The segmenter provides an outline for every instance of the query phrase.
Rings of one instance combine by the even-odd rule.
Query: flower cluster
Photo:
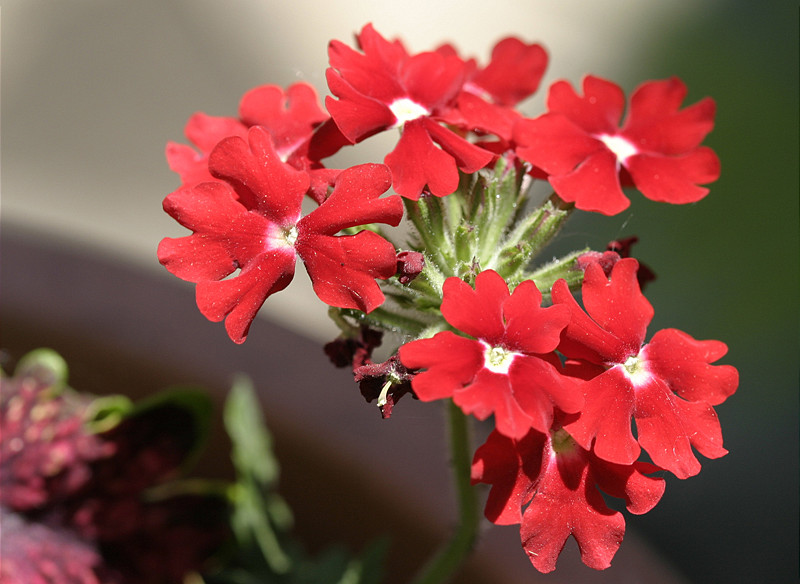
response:
[[[230,339],[241,344],[265,298],[289,286],[298,257],[305,265],[316,292],[343,333],[325,349],[337,367],[351,367],[366,399],[377,401],[385,418],[406,392],[424,402],[447,399],[477,420],[493,419],[493,431],[472,459],[471,482],[491,485],[485,516],[497,524],[521,523],[522,545],[536,569],[551,572],[568,536],[575,537],[587,566],[608,568],[625,532],[623,514],[610,508],[602,494],[620,498],[630,513],[645,513],[658,502],[665,489],[664,471],[685,479],[701,470],[693,449],[709,459],[726,454],[714,408],[737,390],[738,374],[732,366],[713,364],[727,352],[721,341],[699,341],[678,330],[664,329],[646,339],[653,310],[640,288],[655,275],[630,255],[631,236],[600,252],[582,249],[539,266],[535,260],[576,209],[614,216],[630,204],[622,187],[634,187],[653,201],[678,204],[700,201],[719,174],[719,160],[702,142],[713,126],[715,106],[710,98],[682,108],[687,89],[677,78],[644,83],[632,93],[627,108],[623,90],[610,81],[587,75],[581,96],[564,80],[550,86],[545,114],[530,119],[516,107],[538,89],[549,57],[540,45],[509,37],[497,43],[487,64],[462,56],[450,44],[417,54],[366,25],[356,37],[357,47],[333,40],[329,46],[327,113],[318,105],[315,91],[307,84],[255,88],[241,99],[239,119],[193,115],[185,131],[198,150],[170,143],[166,156],[184,184],[164,200],[164,209],[193,234],[160,242],[160,262],[173,274],[197,284],[197,305],[208,319],[225,322]],[[393,129],[400,138],[381,164],[369,163],[340,170],[326,168],[322,162],[340,149]],[[385,330],[394,333],[400,344],[383,362],[371,360]],[[404,216],[414,227],[402,246],[385,226],[397,226]],[[552,195],[540,197],[534,185],[549,185]],[[302,212],[305,197],[314,210]]]

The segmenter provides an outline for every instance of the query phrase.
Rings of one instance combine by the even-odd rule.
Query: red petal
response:
[[[237,343],[244,343],[251,324],[256,314],[268,296],[285,288],[290,282],[294,273],[295,254],[282,249],[265,253],[254,262],[242,269],[240,275],[230,279],[219,281],[208,281],[198,283],[196,291],[197,304],[202,314],[216,323],[226,317],[225,327],[231,339]]]
[[[576,455],[568,457],[556,456],[543,465],[542,474],[537,485],[537,492],[523,516],[520,532],[523,546],[531,562],[539,571],[547,573],[555,569],[556,561],[569,535],[573,535],[578,543],[583,563],[594,569],[604,569],[608,567],[624,536],[625,524],[622,514],[608,509],[601,494],[596,490],[588,479],[589,469],[586,458]]]
[[[602,149],[591,155],[582,162],[572,171],[566,174],[551,174],[548,180],[563,201],[574,202],[577,208],[586,211],[594,211],[610,216],[620,213],[628,207],[630,202],[623,192],[620,184],[618,160],[610,150]]]
[[[285,93],[281,87],[273,85],[260,86],[245,93],[240,102],[239,113],[242,122],[248,126],[259,125],[266,127],[271,135],[278,151],[308,139],[315,127],[330,117],[320,108],[316,91],[311,85],[302,82],[290,85]]]
[[[592,475],[601,490],[614,497],[625,499],[627,510],[635,514],[644,514],[653,508],[660,500],[665,490],[665,479],[658,477],[646,476],[662,469],[654,465],[643,462],[636,462],[632,465],[620,465],[607,462],[595,456],[591,456]]]
[[[299,219],[302,201],[310,183],[307,173],[299,171],[282,162],[276,153],[270,134],[263,128],[255,126],[249,130],[247,142],[239,137],[227,138],[218,144],[211,154],[209,160],[209,167],[213,175],[230,183],[236,191],[243,205],[249,209],[256,209],[273,222],[283,226],[294,225]]]
[[[534,282],[529,280],[523,282],[516,287],[510,297],[503,302],[502,310],[504,320],[506,324],[505,341],[507,348],[517,351],[532,354],[541,354],[554,351],[558,345],[561,332],[570,320],[570,311],[566,306],[558,305],[545,308],[540,307],[542,297]]]
[[[580,446],[587,450],[593,447],[596,455],[604,460],[620,464],[632,464],[640,455],[640,448],[631,430],[631,422],[634,412],[636,397],[629,381],[622,371],[620,367],[615,367],[586,382],[583,386],[585,403],[579,417],[573,421],[564,425],[564,429],[571,435]]]
[[[588,314],[604,329],[611,333],[622,342],[624,354],[617,355],[612,361],[622,364],[628,356],[638,354],[643,344],[647,328],[654,314],[652,306],[640,291],[637,278],[638,262],[632,258],[623,258],[614,265],[610,278],[607,278],[601,266],[595,262],[587,267],[582,288],[583,303]]]
[[[561,113],[587,133],[595,135],[616,133],[625,107],[625,96],[620,87],[609,81],[589,75],[584,78],[583,83],[584,97],[578,96],[570,84],[565,81],[558,81],[551,86],[547,100],[548,110],[553,113]]]
[[[170,169],[180,175],[182,185],[186,187],[194,186],[203,182],[209,182],[215,180],[208,170],[208,164],[207,155],[198,152],[189,146],[172,142],[168,142],[166,149],[166,156]]]
[[[531,428],[534,421],[522,408],[516,399],[511,388],[509,376],[492,372],[483,367],[475,376],[471,383],[455,390],[453,394],[453,401],[467,414],[473,415],[480,420],[484,420],[493,413],[495,417],[495,426],[498,432],[511,438],[518,439],[524,436]]]
[[[475,338],[481,339],[494,346],[498,345],[502,342],[505,332],[502,310],[502,304],[510,296],[507,285],[501,276],[491,270],[480,272],[476,278],[475,289],[458,278],[452,277],[446,280],[443,287],[443,301],[441,307],[442,314],[447,322],[457,329]]]
[[[672,78],[664,81],[653,81],[643,84],[632,94],[629,113],[622,132],[624,136],[638,146],[642,152],[657,153],[670,156],[683,154],[697,147],[714,126],[715,104],[712,99],[707,98],[680,111],[679,108],[687,93],[686,87],[680,79]]]
[[[514,127],[513,138],[518,144],[517,153],[520,157],[542,169],[549,174],[562,175],[572,171],[592,154],[606,150],[604,145],[566,117],[558,114],[545,114],[537,118],[520,120]]]
[[[487,165],[492,160],[494,155],[490,152],[468,141],[452,131],[442,126],[429,118],[420,118],[421,121],[432,139],[454,158],[459,169],[466,173],[473,173]]]
[[[614,360],[616,356],[625,356],[626,352],[622,342],[609,332],[603,329],[580,307],[570,291],[566,281],[559,280],[553,285],[552,292],[553,303],[567,306],[570,311],[570,320],[567,327],[563,330],[558,350],[568,357],[575,359],[582,359],[598,365]]]
[[[688,402],[675,395],[663,380],[655,377],[650,382],[636,388],[636,405],[635,416],[639,443],[648,453],[655,464],[673,473],[679,478],[685,478],[696,475],[701,467],[691,450],[694,445],[706,458],[718,458],[728,453],[722,446],[721,429],[716,415],[712,407],[703,402]]]
[[[474,376],[483,365],[483,346],[479,343],[446,331],[436,334],[433,338],[419,340],[404,344],[399,349],[400,358],[404,366],[410,369],[428,369],[417,374],[412,381],[412,388],[422,402],[451,397],[455,391],[473,380]]]
[[[437,109],[446,108],[453,102],[464,84],[464,69],[463,62],[457,57],[447,57],[435,52],[425,52],[410,57],[402,66],[400,70],[400,80],[410,99],[430,111]]]
[[[298,255],[302,258],[312,282],[315,293],[322,301],[331,306],[356,309],[369,313],[385,301],[384,295],[374,278],[387,279],[396,273],[396,258],[394,246],[376,233],[364,230],[355,235],[334,237],[314,234],[300,235],[295,245]]]
[[[165,238],[159,246],[158,255],[160,261],[169,271],[181,278],[195,282],[223,277],[233,272],[237,265],[244,265],[260,254],[264,248],[264,238],[270,227],[269,222],[258,214],[249,213],[234,197],[234,193],[228,185],[219,182],[201,184],[191,188],[182,188],[168,195],[164,201],[164,210],[182,225],[194,231],[192,235],[177,239]]]
[[[402,218],[403,212],[402,200],[398,196],[380,197],[391,187],[391,174],[386,166],[379,164],[362,164],[342,171],[337,177],[334,190],[322,204],[299,222],[298,229],[301,238],[306,234],[313,233],[317,234],[334,235],[343,229],[373,223],[382,223],[397,226]]]
[[[198,111],[190,117],[185,128],[185,134],[189,140],[199,148],[203,153],[207,154],[223,139],[232,136],[246,137],[248,127],[236,118],[211,116]]]
[[[385,162],[391,169],[394,189],[397,193],[412,200],[418,200],[419,196],[426,185],[435,196],[445,196],[455,191],[458,186],[459,178],[456,162],[452,156],[435,146],[424,126],[424,118],[407,122],[404,126],[402,135],[393,151],[385,157]]]
[[[665,329],[656,333],[642,352],[652,373],[668,383],[672,391],[689,401],[702,401],[712,405],[720,404],[736,391],[738,384],[738,372],[734,367],[727,365],[709,365],[726,354],[727,346],[719,341],[697,341],[687,334],[675,329]]]
[[[522,516],[521,509],[531,498],[542,464],[542,458],[547,436],[539,432],[531,431],[519,441],[515,441],[494,430],[488,437],[485,443],[476,450],[471,471],[472,484],[487,483],[492,485],[485,507],[485,516],[495,524],[504,525],[520,523]]]
[[[325,100],[326,107],[343,135],[353,143],[360,141],[395,124],[396,118],[385,102],[361,94],[342,78],[332,69],[328,69],[326,76],[330,90],[339,100],[327,96]]]
[[[700,147],[681,157],[668,157],[645,155],[635,155],[627,159],[625,165],[637,189],[644,195],[651,200],[676,204],[683,204],[699,201],[708,194],[709,189],[697,185],[716,181],[720,174],[720,163],[716,154],[710,148]]]
[[[472,82],[489,93],[497,104],[505,106],[513,106],[533,94],[538,87],[547,65],[548,57],[544,48],[537,44],[527,44],[516,38],[505,38],[498,42],[493,49],[490,63],[473,77]]]
[[[558,372],[553,365],[542,359],[526,356],[517,356],[509,368],[509,376],[513,398],[529,418],[528,426],[542,432],[548,432],[553,423],[554,406],[567,413],[575,413],[585,404],[579,385]],[[498,430],[505,434],[501,428],[498,422]]]

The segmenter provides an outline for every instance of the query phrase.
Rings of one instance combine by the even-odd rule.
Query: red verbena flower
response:
[[[548,113],[534,119],[521,120],[514,129],[518,155],[546,172],[550,183],[561,198],[580,209],[614,215],[626,209],[630,203],[620,187],[631,183],[648,198],[657,201],[679,204],[698,201],[708,193],[708,189],[697,185],[713,182],[719,177],[720,163],[712,149],[699,145],[714,125],[715,102],[708,98],[679,110],[688,90],[678,78],[644,83],[633,92],[625,124],[619,127],[625,103],[624,92],[612,82],[588,75],[583,82],[584,96],[579,96],[567,81],[558,81],[551,86],[548,98]]]
[[[343,171],[337,178],[333,192],[317,209],[302,217],[301,206],[309,184],[309,175],[283,163],[277,153],[271,136],[263,127],[255,126],[248,131],[248,141],[238,137],[227,138],[216,147],[209,158],[209,166],[219,181],[179,189],[166,197],[163,208],[177,221],[194,232],[191,236],[163,239],[158,248],[159,261],[173,274],[197,284],[196,297],[201,312],[212,321],[226,320],[228,335],[237,343],[243,342],[256,313],[268,296],[285,288],[293,278],[296,258],[303,259],[317,296],[329,305],[369,312],[382,303],[384,296],[375,280],[393,277],[396,272],[396,255],[393,245],[372,231],[364,230],[354,235],[337,235],[341,230],[370,223],[398,224],[403,214],[402,202],[398,196],[379,198],[390,186],[390,173],[384,165],[365,164]],[[235,277],[227,278],[237,270],[241,270]]]
[[[727,345],[718,341],[699,341],[678,330],[666,329],[657,332],[648,344],[644,342],[647,327],[653,316],[652,306],[641,293],[637,280],[638,261],[624,257],[615,264],[608,279],[599,263],[590,264],[586,269],[582,290],[583,309],[577,304],[564,280],[559,280],[552,288],[553,304],[569,307],[571,319],[563,331],[558,350],[568,358],[581,362],[585,404],[576,420],[565,423],[564,427],[584,449],[590,449],[602,459],[619,464],[630,464],[638,458],[641,446],[648,453],[655,464],[683,478],[697,474],[701,468],[692,451],[692,446],[708,458],[719,458],[728,452],[723,448],[720,426],[713,406],[721,403],[737,389],[739,373],[730,365],[710,365],[727,353]],[[638,440],[632,434],[631,419],[635,420]]]
[[[510,293],[504,279],[494,271],[488,270],[477,275],[474,289],[458,278],[448,278],[443,285],[442,314],[449,324],[473,338],[456,335],[449,331],[437,333],[433,338],[414,341],[399,347],[401,362],[410,369],[426,369],[413,377],[412,388],[423,402],[450,397],[465,412],[482,420],[494,413],[497,430],[511,438],[522,438],[531,427],[546,433],[552,424],[554,407],[569,412],[577,412],[582,404],[579,387],[570,379],[560,374],[560,362],[554,353],[561,332],[570,315],[560,307],[540,308],[541,294],[532,281],[524,281]]]
[[[320,107],[316,91],[311,85],[301,82],[291,85],[285,92],[280,86],[268,85],[257,87],[245,93],[240,102],[239,118],[210,116],[199,111],[190,117],[185,128],[186,137],[200,152],[190,146],[171,142],[167,144],[166,155],[170,168],[179,174],[184,187],[215,180],[208,168],[208,157],[215,146],[224,138],[236,136],[246,139],[249,127],[258,125],[266,129],[272,139],[276,154],[283,161],[295,168],[309,172],[312,178],[310,195],[319,202],[324,200],[328,186],[338,171],[323,168],[318,159],[310,158],[309,150],[316,131],[329,117]]]
[[[627,509],[634,514],[642,514],[653,508],[662,496],[665,488],[664,479],[647,476],[660,469],[648,463],[636,462],[631,465],[614,464],[603,460],[576,444],[563,428],[543,433],[533,430],[516,440],[494,431],[475,453],[472,468],[472,482],[492,484],[485,510],[486,517],[496,524],[505,525],[520,523],[522,545],[532,564],[541,572],[552,572],[555,568],[557,559],[570,535],[578,542],[582,559],[587,566],[597,569],[607,569],[623,538],[626,524],[621,513],[608,508],[600,491],[614,497],[624,499]]]
[[[353,143],[388,129],[397,128],[402,130],[401,138],[392,152],[384,158],[392,173],[393,189],[404,197],[417,200],[426,186],[435,196],[445,196],[455,191],[458,185],[458,168],[467,173],[475,172],[490,162],[494,156],[442,125],[441,121],[456,107],[456,101],[471,71],[459,57],[438,50],[410,55],[399,41],[387,41],[368,23],[356,37],[361,53],[336,40],[329,44],[330,67],[326,75],[330,90],[336,98],[326,97],[327,108],[342,133]]]

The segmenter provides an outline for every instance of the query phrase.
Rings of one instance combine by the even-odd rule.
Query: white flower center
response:
[[[484,345],[484,367],[495,373],[507,375],[509,368],[517,354],[502,347],[497,347],[491,346],[481,340],[481,344]]]
[[[395,127],[401,127],[404,123],[430,114],[430,112],[423,106],[415,102],[408,98],[401,98],[396,100],[388,106],[397,119]]]
[[[646,360],[637,355],[628,357],[624,364],[622,366],[626,375],[634,386],[642,385],[650,379],[650,373],[648,369]]]
[[[277,248],[293,248],[298,236],[297,225],[292,225],[287,228],[276,224],[272,224],[267,232],[265,240],[265,248],[268,250],[274,250]]]
[[[621,164],[624,164],[627,159],[631,156],[638,154],[638,150],[635,145],[625,138],[618,135],[610,135],[604,134],[596,137],[603,142],[607,148],[613,152]]]

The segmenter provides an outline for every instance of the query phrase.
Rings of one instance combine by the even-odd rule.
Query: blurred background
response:
[[[659,206],[634,193],[632,207],[614,219],[577,213],[557,245],[562,251],[588,245],[601,250],[609,240],[636,234],[640,240],[633,253],[659,275],[646,292],[657,313],[651,331],[673,326],[701,339],[721,339],[730,347],[724,362],[740,368],[740,391],[718,408],[729,456],[704,463],[701,475],[685,481],[670,478],[663,501],[646,516],[628,518],[629,531],[686,582],[790,582],[798,577],[798,8],[795,2],[597,0],[461,2],[425,0],[231,1],[197,0],[2,0],[2,301],[19,298],[25,281],[38,296],[55,300],[65,293],[46,280],[25,280],[27,267],[7,256],[10,240],[33,242],[44,250],[101,260],[101,265],[127,270],[156,285],[181,288],[191,304],[191,285],[177,282],[158,264],[154,252],[161,237],[185,234],[161,209],[162,198],[180,184],[163,159],[166,141],[183,141],[183,125],[194,111],[235,117],[240,96],[253,86],[308,81],[324,96],[328,40],[348,41],[369,21],[387,38],[400,37],[414,53],[448,41],[485,63],[496,40],[510,34],[546,45],[551,60],[540,92],[521,108],[531,117],[541,112],[548,84],[563,77],[577,84],[586,72],[613,79],[629,92],[641,81],[677,75],[689,85],[689,104],[709,94],[717,100],[717,125],[707,141],[722,159],[722,176],[706,199],[692,206]],[[298,282],[268,301],[246,344],[270,348],[266,320],[314,342],[330,340],[337,333],[307,286]],[[191,305],[197,329],[218,343],[227,342],[223,326],[206,322]],[[36,333],[22,341],[69,351],[63,339]],[[154,337],[182,338],[167,319]],[[379,162],[385,153],[380,143],[359,153]],[[5,305],[3,343],[11,345],[7,314],[18,307]],[[138,333],[117,329],[112,345]],[[575,572],[571,581],[590,581],[589,569]],[[102,272],[85,282],[102,282]]]

